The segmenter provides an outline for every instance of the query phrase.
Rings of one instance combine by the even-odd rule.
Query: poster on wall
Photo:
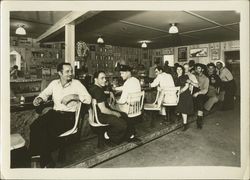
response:
[[[196,49],[191,49],[190,52],[190,57],[207,57],[208,53],[208,48],[198,48]]]
[[[219,60],[220,58],[220,50],[218,49],[211,49],[211,60]]]
[[[187,61],[187,47],[181,47],[183,48],[178,48],[178,61],[181,62]]]

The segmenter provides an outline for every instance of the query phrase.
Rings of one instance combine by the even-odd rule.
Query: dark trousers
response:
[[[108,128],[107,126],[107,130],[108,136],[109,136],[111,141],[117,144],[119,144],[123,141],[125,136],[126,136],[127,126],[126,120],[125,119],[121,117],[119,118],[113,115],[103,114],[101,114],[97,117],[99,117],[99,121],[104,124],[109,124]]]
[[[73,112],[64,112],[52,110],[50,110],[45,114],[41,116],[32,123],[30,127],[30,139],[29,152],[31,156],[41,155],[41,166],[46,165],[51,159],[51,152],[56,149],[58,145],[57,138],[59,135],[63,133],[72,128],[73,128],[75,120],[75,113]]]
[[[195,105],[197,110],[199,111],[203,111],[204,110],[204,106],[205,102],[209,99],[208,98],[207,96],[203,94],[199,94],[195,99]]]
[[[227,82],[223,82],[223,88],[225,92],[224,99],[222,107],[223,110],[227,110],[235,108],[234,107],[234,97],[236,89],[235,81],[233,80]]]

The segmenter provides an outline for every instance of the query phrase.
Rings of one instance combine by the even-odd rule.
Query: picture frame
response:
[[[178,62],[182,62],[187,61],[187,47],[180,47],[182,48],[178,48]]]
[[[208,48],[206,47],[204,48],[200,48],[190,49],[190,57],[207,57],[208,55]]]
[[[219,60],[220,58],[220,49],[211,49],[211,60]]]

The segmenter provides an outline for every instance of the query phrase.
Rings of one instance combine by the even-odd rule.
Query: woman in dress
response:
[[[176,109],[177,111],[177,112],[181,113],[183,121],[183,131],[186,131],[188,127],[187,126],[187,116],[191,114],[193,114],[193,101],[191,93],[189,87],[189,77],[186,75],[185,74],[184,67],[180,65],[179,64],[176,68],[177,77],[177,82],[176,86],[180,86],[180,93],[179,102]]]

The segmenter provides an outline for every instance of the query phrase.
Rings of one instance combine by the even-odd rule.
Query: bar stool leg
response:
[[[150,114],[150,126],[152,129],[155,125],[154,120],[155,122],[154,115],[154,111],[151,111]]]
[[[66,157],[66,155],[65,148],[67,139],[65,138],[64,137],[61,144],[60,144],[58,156],[58,161],[61,162],[65,161]]]
[[[99,128],[98,134],[96,135],[98,135],[98,139],[97,146],[99,148],[103,148],[104,146],[104,128],[100,127],[102,128]]]

